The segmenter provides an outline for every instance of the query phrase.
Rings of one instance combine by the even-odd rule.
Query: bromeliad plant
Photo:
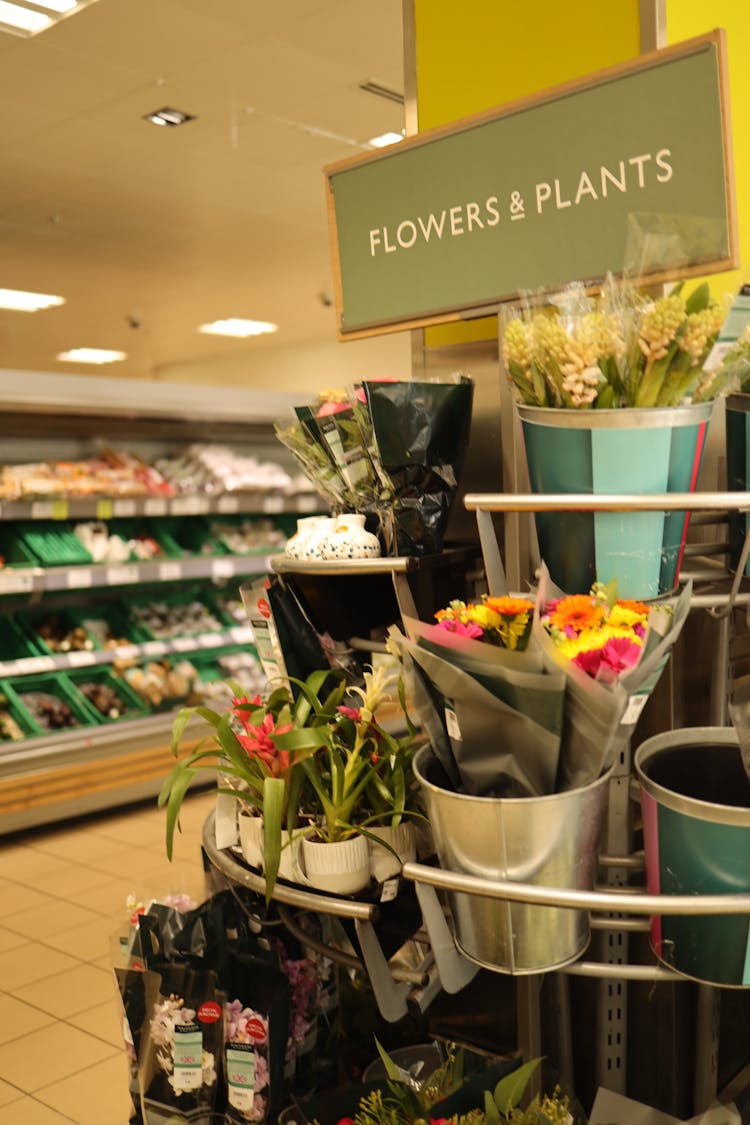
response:
[[[296,701],[284,686],[273,691],[264,703],[258,696],[248,701],[238,683],[228,683],[234,695],[231,708],[221,713],[204,706],[182,708],[174,719],[171,747],[177,761],[164,782],[158,800],[159,807],[166,807],[166,845],[168,857],[172,858],[174,834],[179,825],[179,815],[183,800],[193,782],[211,771],[223,779],[215,791],[233,795],[243,804],[263,817],[264,865],[267,899],[271,896],[277,876],[281,852],[283,827],[291,833],[297,825],[300,794],[304,782],[303,763],[325,744],[328,734],[326,724],[335,720],[345,687],[337,675],[322,670],[314,673],[302,684]],[[190,722],[196,718],[203,720],[203,737],[195,748],[184,757],[179,757],[180,745]],[[317,696],[332,679],[336,683],[322,702]]]

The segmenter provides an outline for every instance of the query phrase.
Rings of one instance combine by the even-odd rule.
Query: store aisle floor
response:
[[[164,848],[164,813],[155,808],[155,801],[23,833],[0,841],[0,1125],[127,1125],[130,1103],[114,976],[109,951],[110,939],[132,893],[141,901],[182,890],[200,901],[204,896],[200,849],[201,829],[216,799],[205,793],[186,798],[181,819],[183,833],[176,838],[174,863],[167,861]]]

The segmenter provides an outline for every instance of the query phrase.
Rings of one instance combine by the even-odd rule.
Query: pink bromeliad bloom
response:
[[[337,709],[341,715],[355,723],[359,723],[361,720],[361,712],[359,708],[354,708],[344,705],[340,705]]]
[[[449,619],[445,619],[438,622],[435,627],[462,637],[473,639],[480,639],[484,636],[482,628],[471,622],[464,623],[456,620]]]
[[[277,749],[272,737],[284,734],[292,729],[292,723],[276,727],[273,715],[267,714],[259,725],[250,722],[250,713],[238,707],[238,705],[249,701],[236,699],[233,703],[235,708],[235,713],[244,728],[244,733],[238,733],[236,737],[249,756],[260,760],[266,765],[272,777],[282,777],[289,771],[291,764],[291,756],[289,751]],[[257,704],[261,703],[257,695],[250,703]]]

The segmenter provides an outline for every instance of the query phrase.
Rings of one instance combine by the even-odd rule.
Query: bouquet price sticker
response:
[[[658,282],[737,267],[739,259],[728,114],[728,89],[724,33],[719,30],[443,127],[423,132],[396,145],[325,168],[338,329],[341,339],[460,319],[461,311],[485,309],[516,298],[520,291],[561,286],[578,277],[594,285],[611,271]]]

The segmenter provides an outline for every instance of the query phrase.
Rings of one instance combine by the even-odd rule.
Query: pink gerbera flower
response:
[[[471,639],[481,639],[483,636],[483,630],[477,625],[471,622],[463,623],[456,620],[445,619],[438,622],[435,627],[453,634]]]

